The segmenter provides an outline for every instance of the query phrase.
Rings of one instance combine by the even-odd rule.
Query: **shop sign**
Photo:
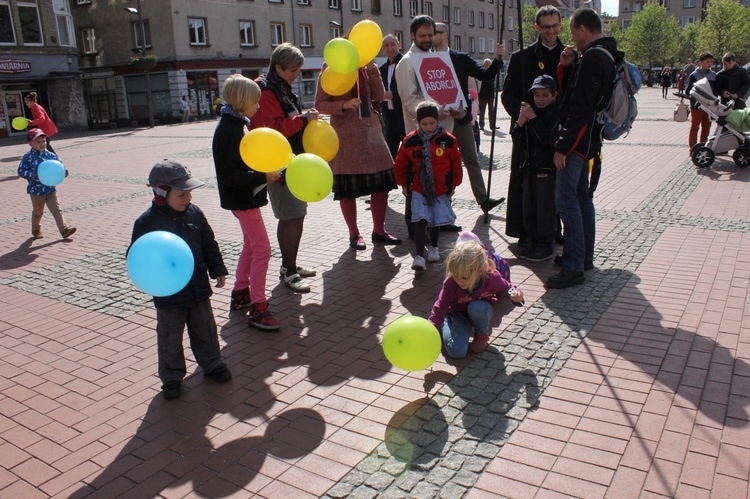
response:
[[[25,72],[31,71],[31,62],[24,60],[8,59],[0,60],[0,73],[9,74]]]

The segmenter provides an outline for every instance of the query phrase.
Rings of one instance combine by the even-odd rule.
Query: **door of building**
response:
[[[18,130],[13,129],[11,125],[13,118],[20,116],[31,119],[30,111],[24,104],[23,96],[29,92],[14,91],[3,91],[2,107],[0,110],[0,133],[3,136],[11,136],[22,135],[26,133],[26,129]]]

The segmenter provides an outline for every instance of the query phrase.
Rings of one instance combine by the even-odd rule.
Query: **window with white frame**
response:
[[[494,14],[490,13],[488,15],[488,29],[494,29]]]
[[[485,53],[486,51],[486,41],[484,37],[479,37],[478,42],[479,40],[479,53]]]
[[[397,30],[395,32],[394,30],[394,35],[402,47],[403,45],[403,40],[404,38],[403,31]]]
[[[255,37],[255,30],[254,21],[248,20],[240,20],[239,24],[240,46],[256,46]]]
[[[91,0],[77,0],[75,1],[76,5],[80,5],[91,4]]]
[[[468,13],[468,22],[467,20],[468,26],[469,26],[473,27],[475,23],[475,15],[473,10],[469,10]]]
[[[694,8],[695,6],[695,0],[683,0],[683,8]],[[639,7],[641,6],[637,2],[636,6]],[[640,10],[639,8],[636,10]]]
[[[666,9],[669,9],[669,0],[663,0],[662,6]]]
[[[457,24],[461,24],[461,15],[460,8],[456,7],[455,7],[453,12],[454,16],[454,24],[459,25]]]
[[[354,11],[359,12],[363,10],[362,7],[362,0],[351,0],[351,11]]]
[[[17,3],[19,20],[21,27],[21,39],[25,45],[43,45],[43,39],[39,11],[35,0],[22,0]]]
[[[132,23],[134,40],[134,47],[139,50],[143,49],[142,44],[142,38],[140,26],[140,23],[136,21]],[[144,32],[146,41],[145,42],[146,48],[151,48],[150,28],[148,20],[144,20],[143,24],[144,28]]]
[[[416,17],[418,13],[418,9],[417,0],[409,0],[409,14],[411,18],[412,18]]]
[[[62,46],[75,47],[75,41],[73,19],[70,10],[68,0],[53,0],[53,7],[57,28],[59,45]]]
[[[402,16],[402,0],[393,0],[393,15],[396,16]]]
[[[208,42],[207,39],[207,33],[206,18],[188,18],[190,46],[206,46]]]
[[[425,2],[425,14],[431,17],[433,16],[433,6],[432,2]]]
[[[85,28],[81,30],[81,35],[83,54],[93,54],[97,52],[96,45],[95,28]]]
[[[483,12],[479,12],[478,19],[478,27],[480,28],[484,28],[485,24],[485,13]]]
[[[330,27],[330,37],[331,39],[340,37],[341,36],[340,29],[339,27],[331,26]]]
[[[510,17],[507,20],[507,30],[509,31],[513,31],[514,29],[514,18]]]
[[[450,7],[446,5],[442,5],[442,22],[446,23],[450,21]]]
[[[495,42],[494,38],[488,38],[487,49],[487,50],[489,53],[493,53],[495,50]]]
[[[285,42],[285,34],[284,23],[279,23],[273,22],[270,24],[271,30],[271,45],[275,47]]]
[[[297,0],[298,5],[306,6],[310,6],[311,4],[310,0]]]
[[[0,0],[0,45],[15,45],[16,41],[13,23],[13,18],[11,14],[9,2],[8,0]]]
[[[457,51],[461,51],[461,38],[459,35],[455,35],[454,37],[453,44],[452,48]]]
[[[300,47],[312,47],[313,43],[312,34],[312,25],[308,24],[300,24],[299,27]]]
[[[371,13],[373,14],[380,15],[381,13],[381,1],[379,0],[372,0],[371,7]]]
[[[468,52],[470,53],[474,53],[475,51],[475,38],[473,37],[469,37],[468,40]]]
[[[283,3],[283,0],[268,0],[270,4],[271,3]]]
[[[681,24],[683,28],[689,24],[694,23],[695,21],[695,17],[693,16],[683,16],[681,20]]]
[[[341,7],[340,6],[339,0],[328,0],[328,8],[337,10]]]

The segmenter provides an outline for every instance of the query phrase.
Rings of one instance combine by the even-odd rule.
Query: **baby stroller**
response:
[[[716,155],[723,155],[733,150],[732,159],[738,167],[745,168],[750,166],[750,137],[743,132],[750,131],[750,123],[743,119],[744,110],[733,110],[734,100],[725,105],[714,94],[708,79],[704,78],[693,85],[689,95],[696,100],[700,109],[707,113],[711,121],[718,123],[713,135],[709,136],[707,142],[696,144],[691,150],[691,160],[699,168],[708,168],[714,163]]]

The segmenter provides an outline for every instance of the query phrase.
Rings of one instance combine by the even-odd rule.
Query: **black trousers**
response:
[[[170,381],[181,381],[187,373],[182,341],[186,325],[191,349],[199,366],[207,373],[211,372],[223,364],[221,359],[217,328],[211,307],[210,300],[207,299],[188,307],[170,308],[157,308],[157,335],[158,369],[159,377],[163,383]]]
[[[557,213],[555,205],[555,189],[556,177],[555,172],[535,174],[526,169],[523,173],[523,220],[527,239],[531,246],[544,251],[553,250],[555,236],[557,228]]]

